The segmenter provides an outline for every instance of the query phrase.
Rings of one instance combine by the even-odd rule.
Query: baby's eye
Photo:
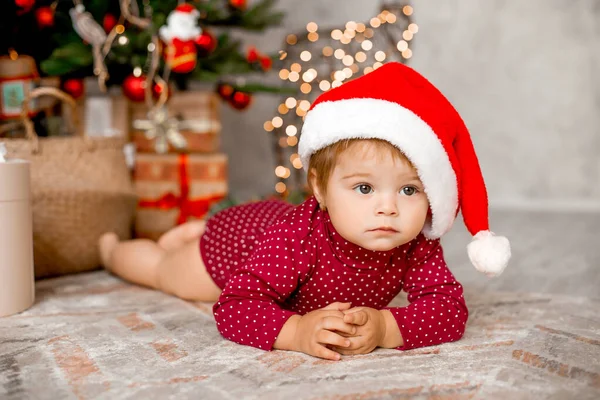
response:
[[[366,184],[362,184],[357,186],[353,189],[357,192],[361,194],[370,194],[373,190],[371,186]]]
[[[411,196],[417,193],[418,191],[418,189],[412,186],[407,186],[401,189],[402,193],[407,196]]]

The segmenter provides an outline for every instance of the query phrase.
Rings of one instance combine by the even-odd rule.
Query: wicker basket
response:
[[[64,92],[53,88],[41,87],[33,90],[23,103],[22,121],[26,129],[27,139],[1,139],[6,145],[10,158],[28,159],[31,163],[31,175],[35,276],[39,278],[92,270],[100,266],[97,242],[101,234],[108,231],[114,231],[123,239],[130,239],[137,199],[132,184],[123,149],[126,138],[95,138],[80,136],[39,138],[34,131],[33,123],[27,116],[27,106],[31,98],[47,95],[55,96],[71,106],[71,115],[75,117],[74,100]]]

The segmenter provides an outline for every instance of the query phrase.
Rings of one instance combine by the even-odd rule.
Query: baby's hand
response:
[[[361,354],[366,354],[372,351],[382,343],[385,336],[386,330],[385,320],[381,312],[375,309],[367,307],[358,307],[343,311],[344,315],[343,322],[350,324],[356,327],[356,333],[346,337],[350,341],[350,345],[345,347],[335,347],[335,350],[344,355]]]
[[[344,348],[350,344],[350,339],[345,338],[341,333],[351,336],[356,333],[356,327],[343,321],[344,315],[342,310],[346,310],[351,306],[347,303],[333,303],[324,308],[312,311],[302,316],[298,322],[294,337],[294,341],[296,350],[318,357],[333,360],[340,360],[340,354],[330,349],[330,347],[335,347]]]

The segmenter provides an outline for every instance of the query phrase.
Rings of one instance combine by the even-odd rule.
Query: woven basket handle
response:
[[[35,132],[33,121],[28,117],[29,109],[29,102],[33,99],[44,95],[48,95],[56,97],[69,105],[72,112],[72,116],[69,123],[72,127],[77,125],[72,123],[76,116],[76,102],[70,95],[58,89],[51,87],[39,87],[32,90],[24,99],[22,104],[21,119],[25,127],[27,138],[36,142],[39,138]]]

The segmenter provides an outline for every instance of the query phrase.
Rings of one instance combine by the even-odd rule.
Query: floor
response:
[[[466,299],[471,313],[465,336],[458,342],[404,352],[380,349],[368,355],[348,357],[339,362],[324,361],[299,353],[274,351],[268,352],[237,345],[222,339],[215,327],[210,304],[186,302],[167,295],[133,286],[101,271],[39,281],[36,286],[36,305],[23,313],[0,320],[0,399],[115,399],[126,398],[279,399],[291,397],[305,399],[599,399],[600,392],[600,214],[572,213],[568,214],[497,212],[491,215],[493,230],[510,237],[514,260],[502,276],[490,279],[476,272],[468,262],[465,249],[470,237],[459,222],[443,241],[447,260],[466,290]],[[406,301],[402,294],[393,301],[399,305]]]

